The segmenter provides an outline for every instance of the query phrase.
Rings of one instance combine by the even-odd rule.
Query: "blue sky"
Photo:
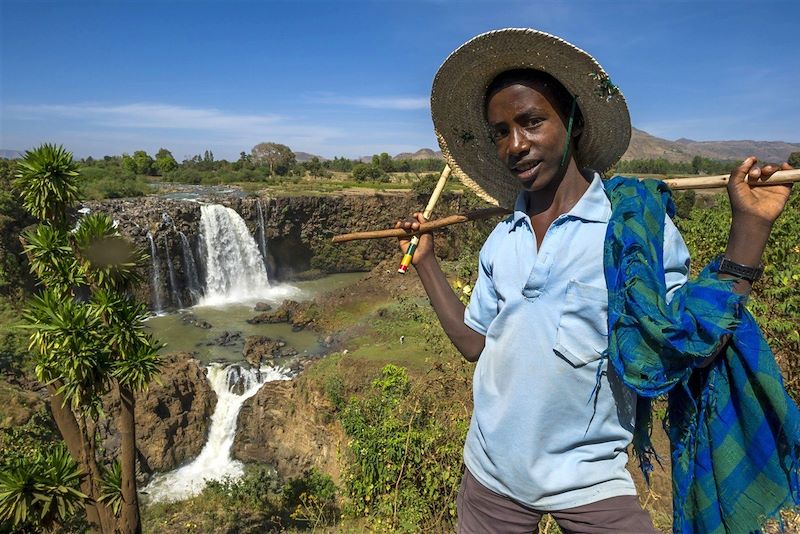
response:
[[[429,87],[439,65],[460,43],[485,30],[510,26],[527,26],[554,33],[589,51],[600,61],[627,98],[634,126],[661,137],[705,140],[742,139],[800,141],[800,2],[736,1],[490,1],[246,1],[63,1],[59,2],[0,0],[0,148],[24,150],[45,141],[61,143],[80,157],[169,148],[178,160],[210,148],[218,158],[234,159],[261,141],[279,141],[299,151],[353,157],[384,151],[394,153],[436,146],[428,108]]]

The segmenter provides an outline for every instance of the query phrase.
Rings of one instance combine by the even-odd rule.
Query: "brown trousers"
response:
[[[586,505],[559,511],[541,512],[532,509],[486,488],[479,483],[469,471],[466,469],[457,499],[458,519],[458,534],[527,534],[539,532],[539,523],[544,513],[550,513],[565,534],[625,533],[638,534],[659,534],[654,528],[648,513],[642,509],[636,496],[618,496]]]

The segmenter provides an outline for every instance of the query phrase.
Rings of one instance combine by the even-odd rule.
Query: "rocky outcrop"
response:
[[[287,322],[292,324],[293,329],[297,331],[301,330],[310,324],[314,322],[314,308],[313,303],[306,302],[302,303],[291,300],[285,300],[277,309],[265,312],[247,320],[248,324],[270,324]]]
[[[245,401],[238,418],[237,429],[232,452],[234,458],[247,462],[255,461],[273,463],[281,477],[296,477],[313,467],[332,475],[337,481],[339,472],[337,452],[345,441],[343,431],[333,415],[333,408],[324,393],[313,388],[302,376],[292,381],[278,381],[266,383],[255,396]]]
[[[138,460],[141,471],[146,474],[156,471],[166,471],[174,468],[198,455],[205,443],[211,416],[216,405],[217,398],[206,376],[206,372],[189,353],[174,353],[165,356],[158,382],[151,383],[147,391],[136,394],[136,432]],[[112,424],[119,409],[118,405],[113,399],[107,399],[104,410],[109,417],[100,421],[99,428],[104,446],[110,455],[115,455],[119,447],[119,436]]]

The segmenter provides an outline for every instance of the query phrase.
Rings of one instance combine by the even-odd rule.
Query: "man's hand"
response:
[[[753,224],[762,224],[771,226],[781,213],[789,197],[791,189],[791,184],[780,184],[769,186],[749,187],[748,182],[752,184],[757,181],[766,182],[777,170],[789,170],[793,168],[786,163],[780,166],[769,164],[762,167],[756,166],[757,158],[749,157],[732,172],[727,188],[731,203],[733,218],[746,220]],[[747,176],[748,183],[744,181]]]
[[[788,200],[791,189],[791,184],[751,187],[745,180],[745,176],[751,184],[755,181],[764,182],[778,170],[790,170],[792,167],[785,163],[780,167],[774,165],[756,166],[756,157],[749,157],[733,171],[730,177],[727,188],[731,204],[732,214],[732,221],[728,244],[725,255],[730,260],[743,265],[755,266],[759,264],[773,224],[783,210]]]
[[[424,233],[419,235],[419,243],[412,259],[412,264],[416,266],[430,258],[434,257],[434,250],[433,237],[431,233]],[[408,232],[416,232],[419,228],[421,224],[427,222],[421,212],[415,212],[413,216],[403,221],[396,221],[395,228],[406,230]],[[398,238],[401,251],[405,254],[412,238],[410,237],[402,237]]]

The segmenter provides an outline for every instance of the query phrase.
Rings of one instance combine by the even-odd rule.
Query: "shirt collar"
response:
[[[592,177],[589,187],[572,209],[565,216],[580,219],[585,221],[607,223],[611,214],[610,202],[605,192],[603,181],[598,172],[586,170],[583,175]],[[524,220],[530,225],[530,220],[527,214],[527,198],[528,192],[521,190],[515,202],[513,217],[510,231],[517,227],[520,222]]]

